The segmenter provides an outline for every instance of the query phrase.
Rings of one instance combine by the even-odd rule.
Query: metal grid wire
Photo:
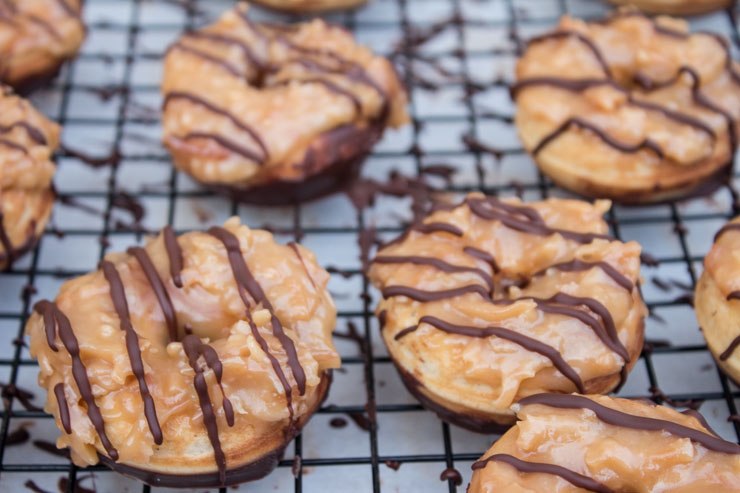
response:
[[[141,234],[119,226],[131,219],[119,204],[131,196],[147,209],[142,225],[153,230],[170,223],[179,232],[207,227],[237,213],[251,227],[271,226],[279,240],[298,240],[317,253],[321,265],[337,267],[345,276],[334,275],[329,285],[339,308],[339,331],[352,321],[363,333],[365,352],[349,340],[336,339],[343,361],[327,401],[289,448],[278,469],[266,479],[240,488],[250,491],[463,491],[470,477],[470,466],[496,437],[475,435],[440,422],[404,391],[384,348],[372,313],[378,296],[361,274],[357,234],[372,224],[383,235],[397,234],[409,218],[407,198],[379,197],[373,207],[357,212],[343,194],[295,207],[264,209],[239,205],[205,191],[171,167],[169,155],[158,145],[159,67],[165,48],[184,30],[202,25],[230,6],[227,0],[88,0],[85,13],[90,35],[81,55],[65,69],[53,86],[32,96],[35,104],[64,127],[64,146],[95,156],[114,156],[107,165],[90,168],[68,151],[59,153],[56,186],[62,196],[73,197],[77,204],[61,201],[39,247],[0,277],[0,381],[6,383],[0,437],[0,491],[20,491],[29,479],[45,490],[152,491],[148,486],[123,478],[101,466],[83,469],[40,449],[33,441],[54,441],[58,433],[48,414],[24,408],[12,386],[32,392],[36,406],[44,402],[44,394],[35,384],[37,366],[22,343],[23,329],[34,300],[54,297],[62,281],[92,270],[104,254],[144,240]],[[609,10],[601,2],[585,0],[375,0],[359,11],[329,15],[330,19],[354,31],[360,41],[389,56],[397,41],[435,32],[422,46],[407,45],[393,54],[411,90],[413,125],[388,134],[365,164],[364,175],[381,180],[393,169],[419,177],[427,166],[446,162],[458,168],[450,183],[436,183],[453,194],[477,190],[499,195],[521,194],[526,200],[568,195],[539,174],[518,143],[510,117],[514,109],[507,92],[519,39],[550,28],[563,13],[593,19]],[[688,300],[713,234],[733,213],[730,191],[725,187],[712,196],[674,205],[638,208],[615,208],[607,215],[615,235],[622,240],[637,240],[661,263],[656,267],[645,267],[643,291],[653,316],[647,320],[648,344],[620,396],[651,398],[680,406],[698,403],[709,422],[726,440],[740,440],[740,422],[731,419],[740,404],[740,390],[719,372],[706,348]],[[692,25],[725,33],[738,45],[735,11],[694,18]],[[365,416],[374,409],[378,414],[365,431],[351,422],[341,429],[328,423],[349,414]],[[462,472],[463,486],[439,479],[441,471],[453,467]],[[301,20],[254,9],[257,20]],[[8,438],[22,428],[32,435],[29,441],[13,445]]]

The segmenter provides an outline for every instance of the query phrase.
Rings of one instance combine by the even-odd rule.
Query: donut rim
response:
[[[266,8],[280,12],[289,13],[327,13],[357,9],[369,1],[367,0],[331,0],[327,2],[320,2],[314,6],[310,0],[300,2],[300,5],[293,6],[270,0],[251,0],[251,2]]]
[[[227,468],[224,482],[220,482],[218,470],[197,474],[186,474],[159,472],[119,462],[115,462],[104,454],[98,452],[99,461],[112,470],[123,475],[143,482],[154,487],[191,488],[212,487],[228,487],[264,478],[274,470],[283,456],[285,449],[289,444],[299,433],[314,413],[322,404],[328,396],[328,392],[332,379],[332,370],[327,370],[321,376],[321,380],[316,389],[317,397],[311,407],[297,419],[296,423],[280,430],[276,427],[275,432],[279,434],[278,438],[272,441],[275,445],[271,451],[244,464],[233,467]]]

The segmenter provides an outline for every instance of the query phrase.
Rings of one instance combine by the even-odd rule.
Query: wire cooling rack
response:
[[[242,491],[369,492],[463,491],[470,478],[470,466],[497,437],[474,434],[445,424],[425,410],[405,391],[388,357],[372,314],[378,295],[362,277],[357,233],[373,225],[383,235],[396,235],[410,218],[410,199],[380,196],[372,207],[357,212],[345,195],[337,195],[301,206],[264,209],[239,205],[205,191],[171,166],[170,158],[159,143],[158,85],[164,49],[184,30],[211,21],[232,4],[224,0],[87,0],[85,13],[90,33],[81,54],[50,87],[33,95],[33,103],[65,127],[55,183],[62,198],[38,248],[0,276],[0,381],[5,384],[0,439],[0,491],[49,491],[146,492],[152,489],[98,466],[81,470],[47,449],[60,433],[48,415],[23,403],[43,407],[44,394],[36,385],[37,366],[21,343],[24,325],[35,300],[54,297],[62,281],[93,269],[104,254],[143,241],[143,235],[128,227],[142,212],[141,228],[155,230],[169,223],[179,232],[205,228],[237,213],[250,227],[271,227],[280,241],[298,240],[317,253],[320,264],[336,268],[330,287],[339,308],[338,331],[345,332],[350,321],[360,330],[362,344],[336,338],[344,365],[337,373],[328,399],[287,451],[277,470],[263,480],[240,487]],[[541,176],[522,150],[511,121],[513,106],[507,94],[519,40],[549,28],[565,13],[591,18],[603,15],[609,7],[594,0],[375,0],[361,10],[327,16],[354,31],[358,39],[382,54],[393,55],[411,89],[413,125],[387,135],[364,166],[364,175],[383,181],[391,170],[417,177],[436,164],[452,165],[458,170],[449,183],[433,177],[434,184],[456,195],[475,190],[501,195],[520,194],[527,200],[568,195]],[[718,371],[703,341],[689,300],[713,234],[733,213],[729,189],[723,188],[710,197],[673,205],[638,208],[615,207],[607,216],[616,237],[639,241],[660,265],[644,268],[643,293],[653,315],[646,322],[648,344],[620,396],[651,398],[679,406],[698,405],[718,434],[733,442],[740,438],[740,422],[733,419],[740,404],[740,390]],[[719,31],[738,43],[736,13],[724,11],[691,20],[692,27]],[[299,21],[255,8],[252,13],[258,20]],[[439,477],[448,467],[461,471],[462,486]],[[75,156],[75,150],[99,159],[94,167]]]

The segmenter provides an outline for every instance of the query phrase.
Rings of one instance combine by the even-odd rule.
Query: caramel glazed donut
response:
[[[164,143],[172,153],[175,165],[202,183],[230,194],[237,200],[263,204],[291,203],[316,197],[333,191],[355,176],[362,161],[388,125],[397,127],[408,121],[405,92],[391,63],[356,44],[347,30],[317,20],[292,26],[253,24],[247,16],[248,5],[240,4],[224,14],[218,22],[194,32],[187,33],[169,49],[165,59],[163,117]]]
[[[341,365],[330,336],[336,321],[336,308],[326,288],[329,275],[317,265],[314,254],[297,244],[277,245],[270,233],[241,226],[237,217],[221,226],[176,237],[169,226],[145,247],[131,247],[126,254],[108,254],[99,271],[65,282],[55,302],[38,301],[26,328],[31,340],[30,352],[40,362],[39,385],[47,390],[46,411],[53,415],[62,432],[56,446],[70,448],[73,461],[80,466],[101,462],[115,470],[159,487],[206,487],[232,485],[266,476],[276,465],[284,449],[324,399],[330,382],[330,370]]]
[[[611,2],[617,5],[628,5],[636,7],[645,12],[656,14],[683,15],[692,15],[704,13],[724,8],[729,8],[735,3],[734,0],[611,0]]]
[[[555,31],[532,39],[517,66],[517,81],[510,90],[517,103],[516,124],[525,149],[532,154],[541,170],[563,187],[583,195],[596,198],[606,197],[626,203],[644,203],[675,199],[691,193],[707,192],[728,174],[738,141],[737,119],[740,115],[740,75],[731,57],[728,43],[722,36],[709,32],[689,33],[686,21],[662,17],[652,20],[632,11],[622,11],[602,21],[590,22],[564,17]]]
[[[714,244],[704,260],[705,269],[696,286],[694,305],[699,323],[709,348],[722,370],[736,382],[740,382],[740,332],[738,328],[740,324],[740,283],[737,276],[740,271],[740,259],[737,254],[740,250],[740,217],[736,217],[718,231],[714,239]]]
[[[16,259],[34,247],[42,234],[51,212],[55,196],[51,185],[55,167],[51,157],[59,142],[60,129],[58,125],[48,120],[26,100],[14,94],[10,88],[0,84],[0,271],[9,268]]]
[[[366,3],[367,0],[255,0],[255,3],[274,9],[282,11],[298,13],[331,11],[354,8]]]
[[[0,81],[12,86],[18,91],[27,92],[57,75],[62,64],[75,56],[85,37],[85,28],[81,18],[81,0],[1,0],[0,5]]]
[[[397,239],[380,249],[372,264],[368,275],[383,297],[377,308],[385,344],[408,390],[445,421],[479,432],[498,432],[514,422],[511,405],[527,395],[544,392],[606,393],[621,384],[638,358],[643,344],[643,322],[647,311],[637,287],[640,265],[640,247],[636,242],[623,243],[606,235],[608,228],[601,216],[609,207],[609,201],[597,201],[594,205],[576,200],[553,199],[524,205],[517,200],[502,200],[471,193],[461,204],[441,207]]]
[[[740,487],[740,447],[719,437],[698,412],[691,410],[680,413],[667,407],[638,401],[594,395],[590,396],[551,394],[538,394],[523,399],[514,407],[520,421],[499,439],[472,467],[474,471],[467,493],[533,493],[537,492],[570,493],[587,491],[599,493],[638,492],[737,492]]]

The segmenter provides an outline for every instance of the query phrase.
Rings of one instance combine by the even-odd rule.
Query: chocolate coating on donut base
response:
[[[151,486],[177,488],[203,488],[228,487],[264,478],[275,469],[282,458],[286,447],[292,441],[315,411],[320,407],[327,397],[332,378],[332,371],[327,371],[322,376],[318,389],[321,394],[312,408],[300,417],[297,423],[288,426],[283,436],[283,440],[278,447],[265,455],[247,464],[227,469],[225,475],[225,481],[221,483],[218,470],[200,474],[171,474],[152,471],[122,463],[115,462],[105,455],[98,454],[101,463],[114,471],[126,476],[142,481]]]
[[[58,63],[50,67],[44,71],[33,74],[26,77],[20,81],[10,84],[14,89],[16,93],[22,96],[27,96],[38,89],[49,85],[59,74],[63,66],[69,59],[60,59]]]
[[[512,414],[510,423],[503,423],[466,413],[455,412],[434,401],[420,391],[424,385],[416,377],[400,368],[394,359],[394,364],[407,390],[421,403],[423,407],[435,413],[443,421],[477,433],[488,434],[502,434],[508,430],[514,423],[514,417]]]
[[[293,181],[276,180],[246,188],[235,187],[225,184],[213,184],[208,187],[239,202],[262,205],[290,205],[315,199],[337,192],[345,188],[358,176],[363,162],[383,133],[383,123],[376,123],[364,129],[351,125],[344,125],[331,130],[321,135],[306,152],[303,161],[294,166],[303,169],[309,177]]]

